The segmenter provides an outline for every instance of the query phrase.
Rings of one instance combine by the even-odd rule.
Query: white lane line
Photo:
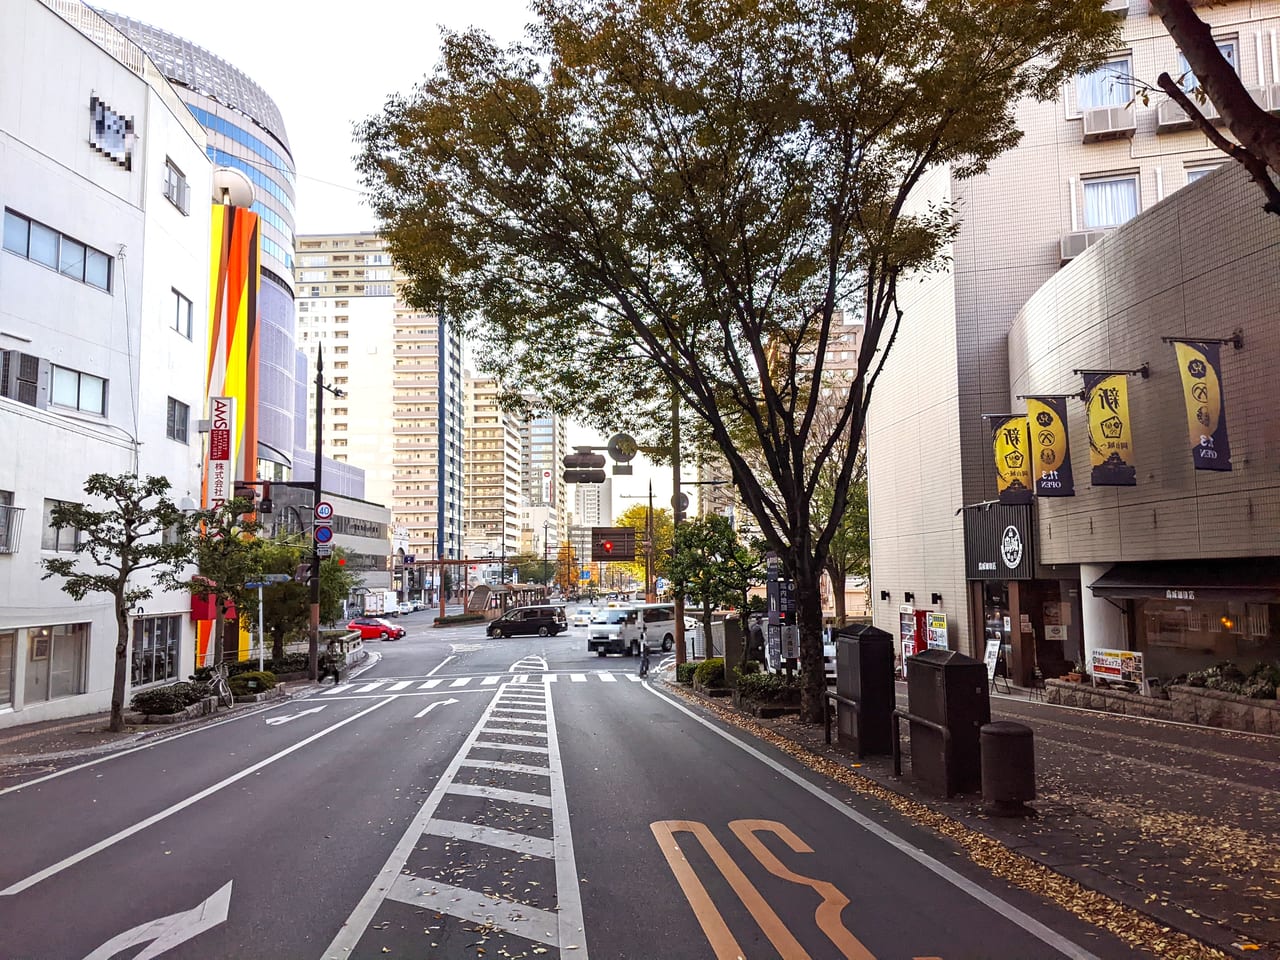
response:
[[[434,675],[450,661],[457,658],[453,655],[449,655],[439,664],[425,675],[429,677]]]
[[[554,857],[553,843],[549,839],[481,825],[433,818],[426,826],[425,833],[446,838],[466,841],[547,859]]]
[[[551,805],[551,798],[545,795],[488,786],[484,785],[453,783],[448,788],[447,792],[451,794],[477,797],[485,799],[503,801],[550,809]]]
[[[497,761],[466,759],[459,765],[463,767],[527,774],[550,777],[552,772],[550,768],[546,767]]]
[[[391,692],[405,689],[411,685],[412,681],[401,681],[392,684],[387,688],[387,692]]]
[[[358,688],[353,692],[357,693],[366,693],[378,689],[386,681],[378,681],[374,682],[368,683]]]
[[[396,878],[387,894],[388,899],[419,908],[466,918],[526,939],[553,947],[558,946],[553,932],[557,926],[556,915],[552,912],[439,882],[423,880],[402,874]]]
[[[571,682],[586,682],[587,678],[585,674],[576,673],[570,675]]]
[[[432,689],[440,685],[444,681],[441,679],[431,679],[433,680],[428,680],[418,686],[418,690],[425,690]]]
[[[445,700],[431,702],[422,710],[415,715],[414,719],[421,719],[438,707],[458,703],[456,699],[450,698]]]
[[[371,706],[305,738],[238,772],[122,830],[19,881],[0,891],[0,896],[9,896],[19,893],[48,878],[208,797],[352,722],[396,700],[396,697],[386,697]]]
[[[865,816],[786,766],[648,685],[644,685],[646,690],[759,761],[837,811],[876,837],[946,881],[1071,960],[1100,960],[1097,956],[1084,949],[1001,898],[955,871],[880,824]],[[557,743],[553,737],[549,743]]]
[[[342,683],[335,686],[331,689],[318,694],[318,696],[332,696],[350,689],[355,685],[352,683]]]
[[[571,955],[577,960],[587,960],[588,954],[580,890],[580,880],[576,865],[565,785],[564,771],[555,724],[554,709],[548,688],[549,765],[553,773],[550,779],[552,803],[554,860],[557,886],[557,917],[558,943],[580,947]]]
[[[495,686],[499,682],[500,678],[495,676],[484,677],[481,682],[483,686]]]
[[[616,677],[613,673],[597,671],[597,676],[604,682],[616,682]]]
[[[491,734],[514,735],[530,737],[540,737],[545,739],[547,735],[545,731],[524,730],[486,726],[483,732]]]
[[[550,748],[533,745],[514,744],[491,741],[477,741],[474,745],[477,748],[487,748],[520,752],[526,752],[547,755]]]
[[[470,683],[471,678],[467,677],[463,677],[453,681],[448,685],[452,688],[456,688],[465,686]]]

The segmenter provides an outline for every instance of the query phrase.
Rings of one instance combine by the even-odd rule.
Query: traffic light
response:
[[[610,557],[613,555],[614,545],[611,540],[606,539],[599,542],[599,549],[600,553]]]
[[[633,528],[625,527],[592,527],[592,543],[591,560],[597,562],[620,561],[631,561],[635,559],[635,532]]]
[[[563,479],[565,483],[603,483],[605,479],[604,465],[605,459],[604,455],[581,451],[563,457],[564,470]]]

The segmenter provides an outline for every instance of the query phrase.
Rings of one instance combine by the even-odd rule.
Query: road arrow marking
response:
[[[415,715],[415,719],[421,718],[425,716],[437,707],[442,705],[458,703],[456,699],[451,698],[445,700],[432,702],[421,711]]]
[[[326,705],[321,705],[310,709],[304,710],[296,714],[266,718],[265,723],[269,725],[280,725],[309,714],[318,713],[324,709]]]
[[[88,955],[84,960],[108,960],[126,949],[150,942],[150,946],[135,956],[133,960],[151,960],[227,920],[233,881],[229,881],[209,898],[190,910],[177,913],[138,925],[114,937]]]

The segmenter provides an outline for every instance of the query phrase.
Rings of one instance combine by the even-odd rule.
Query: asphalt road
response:
[[[636,675],[634,659],[588,655],[582,630],[556,638],[489,640],[478,627],[430,629],[430,613],[401,618],[410,634],[402,641],[370,644],[382,658],[350,683],[0,790],[0,958],[120,958],[511,958],[886,958],[1112,958],[1132,955],[1126,947],[1029,895],[992,880],[932,836],[695,711]]]

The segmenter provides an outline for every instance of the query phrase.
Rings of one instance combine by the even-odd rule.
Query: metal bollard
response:
[[[1007,721],[997,721],[981,726],[980,734],[982,795],[990,813],[1000,816],[1019,816],[1034,815],[1035,811],[1024,804],[1035,799],[1035,776],[1033,731],[1023,724]]]

